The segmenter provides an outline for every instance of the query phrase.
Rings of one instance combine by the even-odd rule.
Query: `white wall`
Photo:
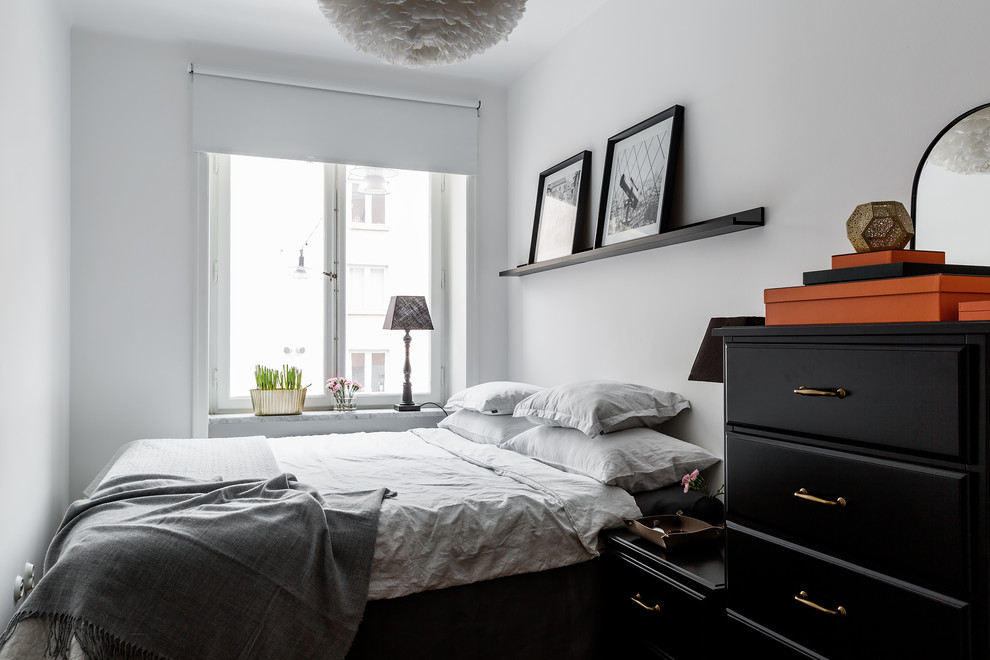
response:
[[[3,285],[0,320],[0,460],[3,475],[0,493],[0,584],[8,585],[0,594],[0,626],[4,626],[14,610],[10,587],[26,561],[32,561],[40,578],[44,552],[68,502],[66,494],[69,380],[69,29],[55,0],[5,0],[0,5],[0,86],[4,98],[0,105],[0,276]]]
[[[668,431],[722,454],[722,386],[686,380],[710,316],[764,315],[763,289],[801,284],[802,272],[828,268],[831,255],[853,251],[845,236],[845,221],[859,202],[899,199],[909,207],[913,174],[924,151],[941,127],[966,109],[989,101],[986,68],[990,55],[990,4],[977,0],[932,3],[922,0],[799,2],[772,0],[677,2],[669,0],[612,0],[509,88],[509,252],[504,267],[525,263],[529,250],[538,172],[586,148],[593,152],[592,221],[596,223],[606,139],[675,103],[686,107],[676,224],[698,221],[765,205],[766,227],[530,275],[509,281],[510,377],[543,385],[590,377],[628,380],[683,393],[692,400],[693,410],[668,424]],[[936,219],[919,217],[918,232],[933,232]]]
[[[486,301],[473,320],[478,344],[492,350],[470,352],[464,372],[486,380],[505,377],[505,290],[497,276],[505,255],[505,91],[482,84],[383,67],[366,68],[289,57],[258,51],[238,51],[199,44],[155,42],[74,29],[72,41],[73,220],[71,492],[78,493],[123,443],[145,437],[186,437],[205,427],[197,417],[200,393],[194,385],[195,319],[200,308],[197,296],[197,254],[202,254],[192,192],[195,163],[190,144],[188,63],[199,66],[388,92],[483,100],[479,130],[478,242],[486,247],[478,253],[478,299]],[[113,381],[115,388],[98,388],[93,385]]]
[[[932,137],[962,110],[987,101],[984,68],[990,49],[982,31],[990,18],[990,6],[980,0],[929,3],[922,0],[803,2],[780,0],[674,2],[667,0],[612,0],[509,88],[509,94],[481,83],[437,77],[429,72],[347,65],[189,44],[141,41],[76,30],[72,40],[72,434],[70,492],[77,493],[118,446],[137,437],[189,436],[194,428],[193,377],[197,237],[191,190],[193,162],[189,146],[187,62],[342,85],[482,100],[478,218],[473,325],[464,331],[470,350],[466,383],[507,377],[548,384],[584,377],[613,377],[680,391],[691,399],[695,409],[670,424],[670,431],[721,453],[721,385],[685,380],[710,316],[762,314],[762,289],[800,284],[802,271],[825,268],[830,255],[849,251],[843,224],[855,205],[868,200],[909,199],[914,167]],[[498,278],[497,272],[526,261],[539,171],[587,147],[594,152],[591,207],[596,217],[606,138],[675,103],[686,107],[678,219],[688,223],[758,206],[767,206],[767,227],[513,279]],[[5,77],[41,69],[51,96],[56,91],[51,48],[26,39],[20,20],[0,22],[15,40]],[[63,312],[46,274],[14,308],[30,318]],[[2,206],[4,226],[61,202],[19,185],[11,213]],[[26,148],[24,140],[52,144],[58,134],[16,134],[21,146],[0,162],[51,168],[56,160]],[[4,318],[4,331],[51,347],[66,324],[56,317],[31,334]],[[62,104],[45,97],[40,113],[3,105],[15,125],[33,125]],[[5,341],[13,366],[28,362],[17,341]],[[17,264],[33,263],[28,247],[18,247]],[[22,12],[35,1],[19,0],[12,5]],[[15,91],[38,84],[34,79],[14,85]],[[65,387],[46,371],[51,388]],[[39,49],[42,62],[29,62]]]

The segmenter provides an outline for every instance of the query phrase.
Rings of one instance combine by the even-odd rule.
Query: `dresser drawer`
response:
[[[727,583],[728,607],[732,612],[769,629],[799,645],[825,657],[837,659],[878,658],[969,658],[970,606],[964,602],[904,587],[765,539],[731,526],[727,535]]]
[[[952,458],[966,458],[971,394],[967,374],[965,345],[911,346],[819,345],[766,345],[731,342],[726,346],[726,423],[825,437]],[[800,389],[827,392],[844,391],[844,397],[794,393]]]
[[[960,596],[966,595],[970,578],[970,555],[969,474],[874,459],[735,434],[726,434],[726,464],[731,466],[727,487],[729,519],[773,532],[800,544],[930,588]]]

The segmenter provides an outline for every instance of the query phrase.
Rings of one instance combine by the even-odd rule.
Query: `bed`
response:
[[[72,505],[46,557],[45,576],[23,602],[0,643],[0,658],[85,657],[197,657],[498,658],[596,657],[600,642],[598,534],[627,518],[689,506],[691,499],[680,490],[681,475],[719,460],[703,449],[661,434],[655,427],[690,406],[680,395],[607,381],[589,381],[552,388],[509,382],[486,383],[456,394],[447,403],[452,413],[434,429],[270,438],[145,440],[127,444],[90,485],[87,498]],[[140,612],[172,600],[185,617],[172,621],[167,610],[156,613],[152,632]],[[166,555],[160,532],[174,522],[177,549]],[[124,536],[107,538],[122,527]]]

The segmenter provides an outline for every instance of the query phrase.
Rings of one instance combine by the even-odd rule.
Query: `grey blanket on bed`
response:
[[[44,577],[25,599],[0,640],[1,647],[19,621],[34,617],[47,617],[51,631],[48,654],[55,658],[66,651],[73,635],[90,658],[171,658],[177,660],[241,658],[342,658],[348,650],[365,608],[381,503],[387,489],[341,496],[329,502],[285,474],[266,481],[206,481],[156,475],[126,475],[106,479],[90,498],[71,505],[46,555]]]

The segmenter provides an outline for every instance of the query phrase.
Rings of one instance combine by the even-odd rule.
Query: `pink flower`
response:
[[[709,498],[714,498],[725,493],[724,486],[720,487],[714,495],[710,492],[707,484],[704,478],[700,476],[700,471],[696,468],[693,472],[684,475],[681,480],[685,495],[691,490],[702,492]]]

